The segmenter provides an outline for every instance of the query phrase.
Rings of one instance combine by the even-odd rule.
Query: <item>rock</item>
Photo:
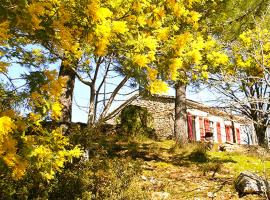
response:
[[[157,184],[157,180],[153,177],[150,177],[149,179],[149,183],[150,182],[153,184]]]
[[[215,197],[217,197],[215,196],[217,195],[212,192],[208,192],[207,195],[208,197],[213,199]]]
[[[241,145],[233,143],[227,142],[225,143],[220,145],[219,148],[220,151],[233,152],[245,152],[245,148]]]
[[[147,181],[147,177],[143,175],[141,177],[142,180]]]
[[[243,172],[241,172],[239,176],[237,178],[235,182],[235,187],[238,192],[240,197],[244,196],[248,194],[254,194],[265,195],[268,187],[268,182],[267,182],[261,177],[251,172],[245,171]]]
[[[152,198],[150,199],[155,200],[165,200],[169,198],[170,194],[167,192],[153,192],[152,194]]]

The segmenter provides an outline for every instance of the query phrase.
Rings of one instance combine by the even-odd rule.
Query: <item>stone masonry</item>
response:
[[[170,138],[173,136],[174,126],[174,97],[166,96],[161,97],[159,96],[153,96],[151,97],[140,97],[135,100],[131,102],[131,105],[136,105],[138,106],[147,108],[148,112],[152,114],[153,120],[153,125],[159,139],[160,138]]]

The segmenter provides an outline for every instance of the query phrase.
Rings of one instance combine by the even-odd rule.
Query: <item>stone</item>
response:
[[[212,192],[208,192],[207,195],[208,197],[213,199],[213,198],[217,197],[215,196],[217,195]]]
[[[237,178],[235,182],[235,187],[240,197],[244,196],[248,194],[254,194],[265,195],[268,187],[268,182],[267,182],[261,177],[252,172],[244,171],[245,172],[241,172],[239,176]]]
[[[236,144],[228,142],[225,143],[220,145],[219,148],[220,151],[233,152],[245,152],[245,148],[243,146]]]
[[[156,184],[157,182],[157,180],[153,177],[148,178],[150,179],[149,182],[153,183],[151,184]]]
[[[167,192],[153,192],[152,194],[152,198],[150,199],[155,200],[165,200],[169,198],[170,194]]]
[[[142,180],[147,181],[147,177],[143,175],[141,177]]]

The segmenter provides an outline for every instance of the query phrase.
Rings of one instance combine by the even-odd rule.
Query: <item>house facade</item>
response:
[[[243,117],[238,116],[227,113],[216,108],[212,108],[203,104],[187,99],[186,103],[188,116],[187,115],[188,135],[189,140],[194,141],[201,141],[205,140],[205,136],[210,133],[213,137],[214,142],[219,143],[223,143],[228,142],[242,144],[255,144],[257,143],[253,127],[252,122]],[[148,112],[152,114],[153,120],[153,125],[157,135],[160,138],[172,138],[174,131],[174,115],[175,99],[173,96],[156,95],[148,97],[144,97],[140,96],[129,103],[129,105],[134,105],[147,108]]]

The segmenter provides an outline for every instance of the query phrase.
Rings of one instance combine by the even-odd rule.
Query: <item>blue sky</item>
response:
[[[89,101],[88,103],[90,93],[89,90],[88,86],[86,86],[80,82],[81,81],[76,80],[74,95],[73,110],[72,117],[72,121],[77,122],[82,122],[86,123],[87,121],[87,109],[81,108],[80,108],[76,105],[78,104],[83,107],[87,107],[89,103]],[[205,88],[198,91],[193,91],[192,87],[188,87],[187,90],[187,98],[196,101],[204,103],[208,105],[213,105],[213,101],[215,97],[214,94]],[[168,90],[168,95],[174,96],[175,92],[173,88],[170,88],[169,92]],[[113,109],[119,106],[119,105],[124,102],[117,102],[112,105],[112,109]]]
[[[89,87],[85,85],[78,80],[76,80],[74,93],[73,110],[72,117],[72,121],[77,122],[82,122],[86,123],[87,121],[87,108],[89,104],[89,100],[90,92]],[[187,90],[187,98],[196,101],[204,103],[209,105],[213,105],[213,101],[210,101],[214,99],[215,99],[215,95],[212,93],[206,88],[207,89],[202,89],[195,91],[190,87],[188,87]],[[28,70],[25,68],[15,64],[10,67],[9,72],[10,76],[13,78],[17,78],[21,76],[21,74],[26,73]],[[120,102],[115,102],[112,106],[111,110],[115,109],[117,107],[121,104],[123,103],[123,101],[119,101]],[[58,69],[59,67],[59,63],[58,63],[51,65],[53,66],[49,68],[51,69]],[[174,96],[174,89],[172,88],[168,91],[168,95]],[[22,85],[24,83],[20,80],[19,80],[14,83],[18,86]],[[119,99],[123,100],[124,98],[125,97],[120,97],[118,95],[117,99]],[[129,91],[129,89],[123,89],[124,93]],[[117,80],[113,80],[115,81],[113,82],[117,84]],[[109,90],[113,88],[108,88]]]

